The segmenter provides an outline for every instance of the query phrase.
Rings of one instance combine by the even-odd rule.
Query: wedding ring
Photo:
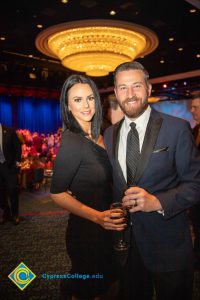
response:
[[[138,206],[137,205],[137,200],[135,200],[134,207]]]

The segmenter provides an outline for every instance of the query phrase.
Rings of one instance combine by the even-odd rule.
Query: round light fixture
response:
[[[36,47],[44,54],[51,57],[60,59],[62,64],[69,69],[85,73],[90,76],[104,76],[115,70],[116,67],[120,64],[127,61],[131,61],[138,57],[147,55],[148,54],[155,50],[158,45],[158,37],[153,31],[143,26],[132,23],[116,20],[99,19],[95,20],[87,20],[64,23],[49,27],[41,32],[36,38]]]

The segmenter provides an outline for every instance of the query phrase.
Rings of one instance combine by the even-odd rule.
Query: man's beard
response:
[[[128,98],[121,103],[119,103],[119,105],[121,109],[127,117],[132,118],[136,118],[142,114],[145,110],[147,108],[148,102],[147,100],[143,101],[142,100],[141,98],[135,97],[131,97],[133,98]],[[136,101],[138,105],[139,102],[139,104],[136,108],[134,104],[134,108],[131,104],[128,104],[129,101],[133,101],[132,100]]]

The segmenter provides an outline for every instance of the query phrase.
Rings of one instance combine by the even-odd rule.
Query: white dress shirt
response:
[[[146,130],[149,119],[150,118],[151,110],[150,106],[149,105],[146,110],[138,118],[132,119],[131,119],[126,116],[120,130],[120,135],[118,153],[118,160],[122,170],[125,180],[127,180],[126,160],[127,137],[129,130],[130,132],[131,126],[130,128],[130,123],[133,122],[136,124],[136,128],[138,132],[139,137],[139,141],[140,151],[141,152],[142,147]]]
[[[127,141],[127,135],[131,128],[129,123],[133,122],[136,124],[136,128],[138,132],[139,137],[139,141],[140,151],[141,152],[142,147],[147,126],[150,116],[151,112],[151,108],[152,107],[148,106],[144,113],[137,118],[133,119],[131,119],[126,116],[120,130],[120,135],[118,153],[118,160],[122,170],[125,180],[127,181],[126,153]],[[157,212],[163,215],[164,215],[164,211],[162,210],[158,210]]]

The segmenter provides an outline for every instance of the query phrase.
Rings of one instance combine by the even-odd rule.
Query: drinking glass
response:
[[[110,209],[117,215],[110,217],[113,219],[119,219],[123,217],[126,217],[126,211],[122,205],[122,203],[120,202],[115,202],[111,204]],[[123,230],[119,232],[118,231],[118,235],[117,240],[116,240],[114,245],[114,249],[118,251],[123,251],[128,249],[129,247],[129,246],[125,240],[124,237],[124,230]]]

